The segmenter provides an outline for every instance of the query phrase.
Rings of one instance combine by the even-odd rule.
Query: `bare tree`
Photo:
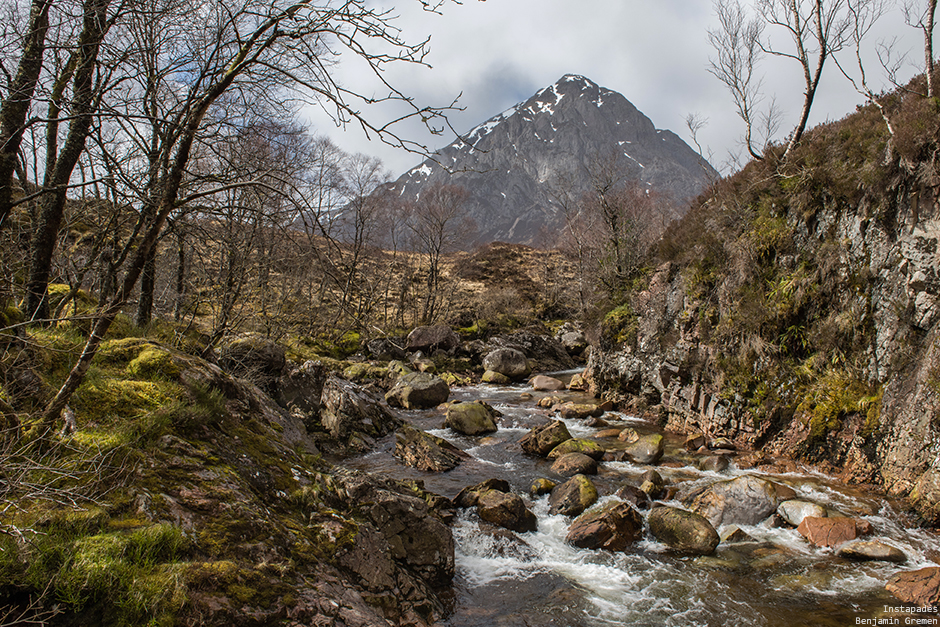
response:
[[[364,0],[278,2],[248,0],[242,4],[210,3],[198,25],[192,25],[208,44],[194,64],[187,68],[185,84],[181,85],[181,103],[167,145],[169,167],[149,194],[155,210],[146,218],[134,240],[133,252],[119,287],[111,301],[103,308],[89,335],[81,356],[31,432],[32,437],[46,433],[52,428],[85,375],[114,318],[129,299],[170,215],[179,207],[210,194],[212,190],[180,196],[194,146],[213,107],[234,88],[270,79],[280,85],[296,87],[330,105],[341,120],[354,120],[386,142],[412,150],[424,148],[397,135],[392,124],[374,125],[351,103],[355,100],[373,102],[339,85],[330,75],[330,65],[337,61],[341,49],[365,61],[389,92],[379,100],[398,101],[411,108],[407,117],[417,117],[430,126],[442,118],[443,110],[418,106],[412,99],[388,83],[381,69],[390,62],[423,63],[427,52],[426,41],[411,45],[401,38],[399,31],[391,24],[392,13],[373,8]]]
[[[765,24],[757,18],[752,18],[738,0],[715,0],[714,7],[720,27],[708,31],[708,39],[717,56],[709,59],[709,71],[729,89],[739,116],[745,124],[744,147],[753,158],[762,160],[763,146],[755,147],[755,126],[759,118],[758,108],[762,98],[761,88],[762,80],[757,75],[757,65],[763,53],[760,40]],[[769,141],[770,137],[764,137],[763,142]]]
[[[769,41],[761,41],[761,47],[763,51],[774,56],[795,60],[799,63],[803,74],[804,84],[803,102],[797,125],[791,133],[784,154],[785,158],[799,142],[805,130],[822,74],[828,59],[845,45],[849,22],[845,14],[846,0],[757,0],[757,9],[767,25],[781,29],[786,33],[792,45],[791,49],[778,47]]]
[[[888,7],[888,0],[845,0],[849,17],[849,24],[847,30],[847,39],[854,54],[855,70],[851,69],[840,61],[837,55],[833,59],[840,71],[851,83],[858,93],[865,97],[867,101],[878,109],[886,125],[889,134],[893,139],[895,132],[891,120],[885,107],[869,84],[864,62],[862,57],[863,43],[873,26],[884,14]],[[887,151],[891,153],[890,143]]]
[[[429,323],[435,320],[442,304],[443,293],[442,286],[443,270],[442,265],[443,255],[459,248],[461,242],[468,245],[472,240],[472,234],[475,228],[464,215],[463,206],[469,194],[464,187],[437,183],[424,190],[418,200],[414,203],[408,224],[415,240],[415,249],[425,256],[427,264],[426,291],[421,316],[421,322]]]
[[[55,0],[32,0],[17,68],[14,73],[3,63],[4,76],[14,76],[7,86],[0,108],[0,230],[4,227],[14,204],[14,175],[17,168],[20,145],[27,127],[26,123],[32,104],[34,92],[42,70],[49,24],[49,12]]]
[[[841,50],[848,40],[851,20],[848,14],[847,0],[755,0],[753,17],[739,0],[715,0],[714,6],[719,20],[719,28],[709,31],[709,40],[718,55],[710,61],[710,70],[731,92],[739,115],[745,123],[745,146],[751,156],[758,159],[763,157],[755,142],[755,125],[762,122],[764,144],[770,141],[779,121],[779,113],[774,103],[764,112],[757,112],[762,99],[761,80],[755,71],[763,54],[793,60],[800,64],[804,84],[803,101],[796,126],[789,136],[784,156],[788,155],[803,137],[824,69],[829,58]],[[789,43],[781,46],[771,40],[772,33],[783,31]]]
[[[932,98],[936,95],[935,76],[935,60],[933,50],[933,33],[935,25],[935,17],[938,1],[934,0],[904,0],[903,9],[906,23],[922,31],[924,42],[924,64],[927,81],[927,97]]]

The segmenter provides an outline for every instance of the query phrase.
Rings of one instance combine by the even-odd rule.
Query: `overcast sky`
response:
[[[707,41],[707,30],[714,25],[713,7],[708,0],[467,0],[444,6],[440,15],[421,11],[418,0],[378,0],[376,4],[393,9],[398,18],[394,21],[406,41],[416,42],[430,36],[429,67],[399,65],[386,71],[387,79],[422,105],[444,106],[461,94],[458,104],[466,110],[449,115],[453,127],[461,134],[570,73],[582,75],[605,87],[621,93],[660,128],[672,130],[691,144],[685,120],[691,112],[708,121],[698,138],[715,166],[722,170],[730,153],[741,153],[740,139],[744,131],[727,90],[707,69],[712,50]],[[379,157],[395,177],[421,162],[422,158],[368,139],[357,125],[338,129],[326,115],[312,108],[304,111],[314,133],[328,136],[343,150]],[[803,92],[801,69],[794,61],[766,61],[764,90],[784,111],[783,135],[796,123]],[[863,100],[832,64],[826,67],[811,124],[842,118]],[[904,24],[899,8],[883,18],[871,43],[886,37],[899,37],[897,49],[911,52],[903,78],[911,77],[922,58],[918,31]],[[335,76],[346,86],[369,90],[361,66],[348,60],[335,69]],[[418,125],[405,125],[401,133],[436,150],[454,141],[453,133],[432,137]],[[393,111],[362,109],[375,123],[383,124]],[[869,81],[878,87],[886,83],[872,62]]]

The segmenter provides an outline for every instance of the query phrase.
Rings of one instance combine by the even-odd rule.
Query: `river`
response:
[[[582,550],[564,542],[571,518],[548,514],[548,497],[529,497],[529,486],[539,477],[565,480],[550,471],[550,462],[523,454],[517,442],[533,427],[556,417],[536,403],[543,394],[525,386],[485,386],[453,387],[451,400],[484,400],[503,413],[497,433],[472,438],[441,427],[444,414],[439,410],[401,412],[403,417],[414,425],[446,439],[473,456],[448,473],[429,473],[406,467],[393,457],[394,435],[382,440],[377,450],[346,463],[363,470],[400,479],[419,479],[432,491],[452,499],[463,488],[489,478],[505,478],[538,517],[538,530],[526,533],[497,532],[482,523],[473,510],[461,510],[452,528],[456,542],[457,571],[452,612],[443,627],[513,627],[555,625],[567,627],[638,626],[840,626],[866,624],[866,620],[898,617],[903,625],[906,617],[884,609],[903,605],[883,589],[888,578],[900,570],[933,566],[940,555],[940,538],[935,532],[911,526],[901,505],[879,494],[847,486],[811,469],[776,474],[732,467],[720,473],[696,470],[694,456],[682,448],[683,437],[667,435],[666,455],[656,468],[670,486],[691,481],[700,484],[730,479],[743,474],[755,474],[791,486],[800,497],[872,523],[872,537],[901,549],[909,559],[902,565],[879,562],[856,562],[836,557],[831,549],[814,548],[795,529],[764,524],[742,527],[756,542],[720,545],[713,556],[699,557],[676,554],[647,534],[626,552]],[[638,478],[649,467],[623,462],[604,462],[594,480],[603,504],[624,484],[639,485]],[[608,412],[602,417],[614,427],[632,427],[642,434],[656,431],[654,425],[622,413]],[[577,420],[564,421],[573,437],[591,437],[598,431]],[[585,394],[566,392],[564,397],[585,401]]]

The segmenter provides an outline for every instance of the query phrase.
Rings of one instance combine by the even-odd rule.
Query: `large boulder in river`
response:
[[[481,519],[504,528],[519,532],[535,531],[537,527],[537,520],[534,514],[526,508],[522,499],[517,495],[496,490],[488,490],[479,495],[477,502],[477,512]]]
[[[905,553],[896,547],[877,541],[871,541],[855,540],[843,544],[837,549],[836,556],[859,561],[883,561],[895,563],[904,563],[907,559]]]
[[[777,509],[777,494],[773,483],[752,475],[745,475],[735,479],[711,484],[701,491],[691,495],[686,504],[692,511],[705,517],[716,528],[727,524],[750,525],[758,524]]]
[[[501,374],[513,380],[518,380],[527,376],[531,371],[529,364],[524,353],[516,349],[510,348],[499,348],[492,351],[485,356],[483,362],[483,366],[485,370]]]
[[[823,518],[806,516],[796,529],[810,543],[818,547],[830,547],[834,548],[844,543],[859,538],[863,531],[854,519],[841,517]]]
[[[446,325],[436,325],[432,326],[420,326],[416,328],[408,335],[406,348],[410,351],[420,351],[429,354],[436,350],[451,351],[460,346],[460,339],[452,329]]]
[[[564,389],[565,387],[564,383],[560,380],[546,375],[537,375],[531,379],[530,383],[535,390],[544,391],[556,391]]]
[[[660,541],[672,548],[684,552],[702,555],[709,555],[713,553],[720,541],[718,534],[715,529],[706,518],[696,513],[669,506],[657,506],[652,509],[647,518],[651,533]]]
[[[558,457],[552,465],[551,470],[556,473],[565,476],[572,476],[576,474],[585,474],[596,475],[598,470],[598,462],[593,458],[583,454],[574,452],[575,453],[567,453]]]
[[[422,409],[434,407],[446,401],[450,392],[449,386],[440,378],[426,373],[412,372],[403,375],[398,379],[392,389],[387,392],[385,396],[387,402],[391,405],[411,409]]]
[[[633,462],[639,464],[653,464],[659,461],[663,456],[665,445],[663,436],[660,434],[650,434],[641,437],[626,448],[624,454]]]
[[[529,454],[543,457],[564,441],[568,440],[572,437],[565,424],[561,421],[554,421],[547,424],[535,427],[525,436],[520,440],[520,444],[524,452]]]
[[[900,572],[892,576],[885,585],[886,590],[903,602],[912,604],[918,607],[940,607],[940,567],[928,567],[916,570]]]
[[[372,438],[382,437],[397,428],[402,422],[381,401],[366,390],[351,382],[330,375],[323,386],[321,397],[321,422],[334,438],[345,439],[355,434],[365,434]]]
[[[550,459],[554,460],[568,453],[581,453],[599,461],[604,457],[606,450],[594,441],[581,438],[572,438],[563,442],[550,451],[547,456]]]
[[[466,403],[458,403],[450,405],[447,409],[446,417],[443,426],[454,430],[461,434],[474,436],[497,431],[497,426],[495,420],[501,414],[489,405],[481,401]]]
[[[583,514],[573,521],[566,537],[566,542],[580,548],[593,549],[605,549],[611,551],[622,551],[634,542],[642,534],[643,522],[641,515],[627,503],[611,502],[603,508]]]
[[[827,512],[826,508],[818,504],[812,502],[799,499],[793,499],[784,501],[778,506],[777,511],[778,515],[791,525],[797,527],[802,523],[803,519],[809,516],[819,518],[827,517]]]
[[[578,516],[598,500],[598,492],[592,481],[584,475],[577,474],[564,483],[554,487],[549,498],[549,513],[553,515],[560,514],[568,516]]]
[[[553,337],[546,336],[524,330],[520,330],[508,335],[492,337],[486,345],[491,348],[511,348],[522,352],[531,362],[532,368],[538,371],[558,371],[571,369],[575,366],[575,362],[561,343]]]
[[[508,493],[512,491],[508,481],[493,478],[485,480],[477,484],[463,488],[452,501],[456,507],[463,508],[476,506],[479,500],[480,495],[491,490],[495,490]]]
[[[406,465],[425,471],[436,472],[445,472],[451,470],[465,459],[470,459],[468,455],[445,440],[405,424],[396,432],[396,444],[394,452],[394,456],[399,459]]]

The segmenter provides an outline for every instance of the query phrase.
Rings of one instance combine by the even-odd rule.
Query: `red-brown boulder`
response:
[[[917,570],[899,572],[890,578],[885,587],[892,594],[901,601],[923,607],[935,607],[940,606],[940,567],[930,567]]]

